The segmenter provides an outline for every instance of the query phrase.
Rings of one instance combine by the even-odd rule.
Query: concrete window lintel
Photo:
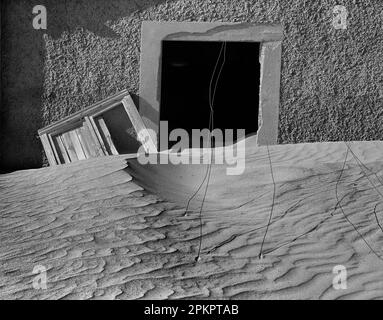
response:
[[[278,126],[280,83],[282,30],[280,25],[269,25],[242,23],[204,22],[165,22],[146,21],[142,22],[141,37],[140,85],[139,111],[146,126],[158,133],[160,118],[160,109],[162,41],[210,41],[261,42],[260,60],[261,64],[260,97],[259,116],[261,120],[257,140],[259,145],[276,144],[278,135]]]

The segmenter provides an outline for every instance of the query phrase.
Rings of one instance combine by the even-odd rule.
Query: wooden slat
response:
[[[76,132],[76,130],[70,130],[72,131],[68,132],[70,137],[75,151],[77,156],[78,160],[85,160],[86,158],[86,156],[81,145],[81,143]]]
[[[102,156],[107,155],[102,146],[96,133],[96,130],[98,130],[94,128],[91,121],[89,117],[85,117],[84,119],[85,121],[85,125],[84,125],[87,129],[87,131],[91,138],[90,142],[94,144],[93,145],[94,149],[97,154],[97,156]]]
[[[75,148],[72,141],[71,136],[68,132],[61,134],[62,140],[70,158],[70,161],[73,162],[78,160],[78,159]]]
[[[54,139],[58,147],[58,153],[59,151],[61,158],[62,156],[62,161],[65,163],[70,163],[71,161],[69,157],[68,153],[64,145],[63,141],[60,134],[54,138]]]
[[[107,146],[105,147],[109,147],[110,151],[112,154],[113,155],[117,155],[119,154],[113,142],[111,135],[103,118],[101,116],[94,120],[98,122],[97,123],[106,141],[104,141],[104,145],[106,142]]]
[[[40,136],[40,139],[43,145],[44,150],[46,154],[48,161],[51,166],[53,166],[57,165],[57,162],[54,153],[52,145],[51,145],[48,137],[47,134],[44,134]]]
[[[81,138],[85,145],[88,150],[91,157],[96,157],[103,156],[104,154],[99,144],[96,136],[92,129],[91,131],[89,128],[89,124],[85,122],[83,126],[80,130],[81,134]]]
[[[109,155],[99,131],[98,131],[96,123],[94,121],[93,117],[86,117],[85,119],[88,124],[89,131],[90,129],[93,135],[94,133],[95,141],[97,141],[104,155]]]
[[[137,134],[137,139],[141,142],[144,147],[146,152],[151,153],[157,153],[157,149],[156,145],[157,145],[156,139],[147,129],[143,122],[141,117],[138,112],[131,97],[126,95],[122,101],[124,107],[128,115]]]
[[[79,140],[84,153],[86,158],[88,159],[92,157],[90,147],[89,149],[89,145],[87,142],[85,137],[83,133],[84,129],[84,127],[81,127],[75,130],[75,131]]]
[[[57,164],[61,164],[61,162],[59,154],[57,148],[51,135],[49,133],[47,136],[49,140],[50,144],[52,147],[52,149],[54,153],[56,161]]]

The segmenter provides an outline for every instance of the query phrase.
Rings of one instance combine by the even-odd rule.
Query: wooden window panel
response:
[[[65,149],[66,149],[70,159],[70,162],[73,162],[78,160],[77,154],[71,138],[71,136],[69,132],[66,132],[61,135],[64,145]]]
[[[52,147],[53,147],[50,143],[49,139],[47,134],[44,134],[40,136],[41,141],[43,145],[49,164],[52,166],[56,165],[57,163]]]
[[[126,113],[130,121],[129,126],[133,128],[137,134],[138,140],[144,147],[146,152],[157,152],[156,143],[156,138],[146,128],[130,96],[128,91],[125,90],[117,94],[93,105],[58,122],[39,130],[39,134],[50,165],[63,164],[85,159],[107,155],[119,155],[111,131],[107,126],[112,124],[104,120],[103,114],[112,109],[121,106]],[[132,144],[133,150],[137,150],[133,142],[127,142]],[[121,140],[121,136],[117,136],[118,141],[127,141]],[[121,151],[130,153],[132,151]]]
[[[85,160],[86,158],[86,156],[84,152],[80,141],[76,132],[76,128],[75,130],[71,130],[69,133],[70,138],[78,160]]]
[[[79,140],[82,148],[84,152],[86,159],[93,157],[91,153],[91,152],[88,141],[83,132],[84,131],[84,127],[81,127],[75,130]]]
[[[109,154],[106,147],[104,143],[101,135],[98,129],[93,117],[88,117],[90,118],[87,118],[89,128],[95,133],[96,141],[98,141],[99,144],[101,148],[103,155],[107,155]]]
[[[156,148],[157,143],[156,139],[146,127],[143,122],[130,96],[126,96],[122,101],[125,109],[130,119],[137,134],[137,139],[141,142],[145,149],[146,153],[157,153],[157,146]]]
[[[119,154],[117,150],[116,149],[109,131],[102,116],[100,116],[96,119],[95,120],[96,124],[100,130],[100,134],[108,153],[111,155],[117,155]]]
[[[61,135],[60,135],[53,137],[54,142],[56,146],[57,151],[59,155],[61,164],[68,163],[70,163],[71,162],[69,156],[62,140]]]
[[[92,154],[96,157],[104,156],[105,154],[104,149],[103,151],[102,147],[99,142],[95,131],[93,127],[89,118],[90,117],[85,117],[84,128],[83,133],[86,138],[87,136],[87,140]]]

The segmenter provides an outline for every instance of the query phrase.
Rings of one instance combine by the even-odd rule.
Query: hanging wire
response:
[[[263,248],[267,233],[268,233],[269,227],[271,222],[274,209],[276,192],[276,185],[273,170],[270,152],[269,150],[269,146],[267,145],[266,144],[268,156],[270,168],[270,172],[273,184],[273,193],[271,209],[270,211],[269,218],[266,229],[264,235],[261,245],[259,256],[260,259],[264,258],[263,257]]]
[[[188,200],[185,213],[187,214],[189,209],[190,204],[192,200],[198,193],[201,189],[207,179],[207,181],[201,205],[199,212],[199,246],[197,255],[195,259],[197,263],[200,259],[202,246],[203,230],[202,212],[208,189],[210,181],[212,164],[213,159],[212,144],[213,146],[211,133],[214,129],[214,105],[217,87],[221,76],[222,71],[226,61],[226,53],[227,43],[223,42],[211,77],[209,87],[209,106],[210,110],[209,117],[209,132],[208,147],[210,151],[210,160],[205,174],[203,179],[201,183],[195,192],[191,196]],[[213,89],[214,78],[223,53],[223,61],[221,65]]]

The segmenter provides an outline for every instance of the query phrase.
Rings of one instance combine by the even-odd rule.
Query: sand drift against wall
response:
[[[345,163],[346,143],[327,143],[275,146],[269,148],[273,166],[275,186],[271,178],[267,148],[246,147],[246,170],[244,176],[225,176],[225,165],[213,165],[210,184],[202,217],[203,232],[201,258],[198,264],[194,261],[198,247],[200,222],[198,216],[201,194],[194,200],[189,213],[185,215],[185,202],[201,181],[206,165],[179,166],[169,165],[140,166],[135,159],[125,155],[88,160],[53,168],[26,171],[0,176],[0,298],[133,299],[168,298],[383,298],[383,262],[375,253],[382,255],[383,234],[377,222],[383,222],[382,187],[382,160],[383,144],[379,142],[350,143],[351,150]],[[348,269],[348,290],[333,290],[333,267],[340,264]],[[39,291],[32,288],[33,268],[38,265],[47,267],[48,289]],[[274,211],[264,244],[264,260],[259,260],[258,255],[269,217],[275,187]],[[340,200],[340,206],[336,198],[336,192]],[[357,233],[349,221],[358,229]],[[374,254],[366,243],[374,249]]]

